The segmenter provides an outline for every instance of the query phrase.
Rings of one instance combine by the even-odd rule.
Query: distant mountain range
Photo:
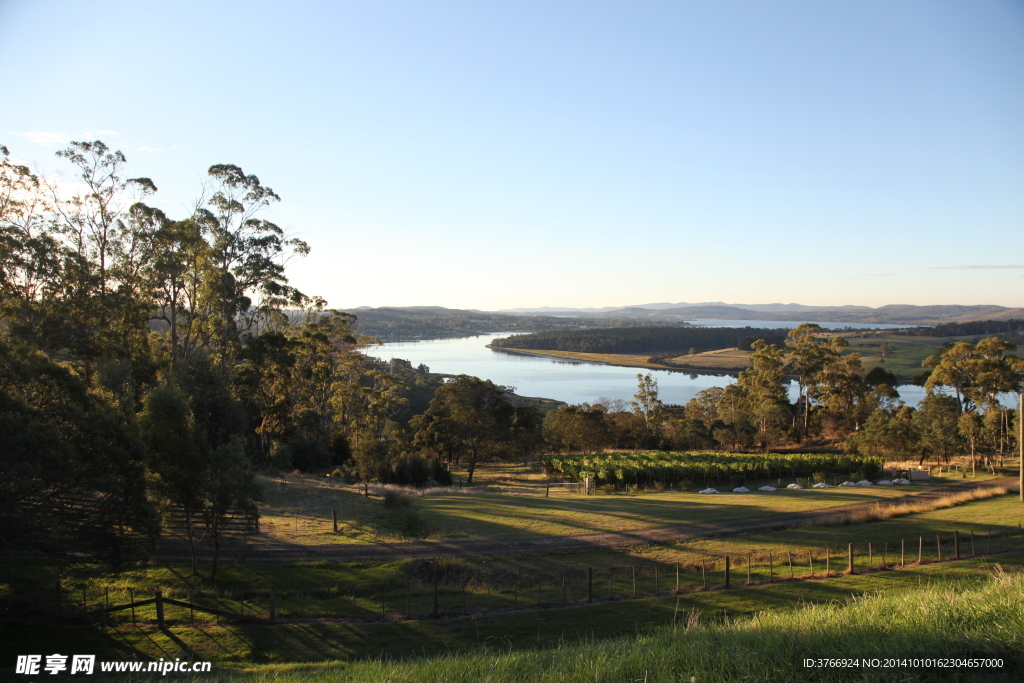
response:
[[[888,305],[876,308],[852,305],[829,307],[808,306],[799,304],[726,304],[722,302],[686,303],[669,303],[663,302],[636,306],[571,309],[559,307],[544,307],[533,309],[505,309],[494,313],[518,315],[544,315],[645,320],[657,324],[688,321],[698,319],[757,320],[761,321],[806,320],[835,323],[897,324],[920,325],[954,322],[1024,318],[1024,308],[1012,308],[994,305],[938,305],[926,306],[904,305]]]

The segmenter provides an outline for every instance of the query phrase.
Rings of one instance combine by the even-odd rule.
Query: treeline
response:
[[[602,319],[529,315],[510,315],[434,307],[417,307],[399,308],[383,307],[357,309],[349,311],[359,317],[354,329],[359,333],[388,341],[472,336],[489,333],[515,331],[579,330],[601,327],[634,326],[638,322],[628,319]]]
[[[852,453],[893,460],[948,461],[952,456],[969,454],[975,467],[981,462],[989,466],[1014,451],[1020,415],[1000,403],[1001,395],[1021,390],[1024,361],[1012,354],[1014,344],[993,336],[975,343],[957,342],[924,361],[928,396],[915,408],[901,402],[894,375],[880,367],[864,374],[859,353],[847,353],[848,343],[843,337],[824,337],[819,326],[805,323],[790,332],[784,347],[757,340],[749,357],[752,367],[741,372],[736,383],[704,390],[682,407],[662,405],[652,375],[638,375],[638,390],[632,402],[603,398],[591,404],[567,405],[546,415],[543,426],[545,440],[552,452],[597,453],[606,448],[623,449],[765,451],[786,444],[831,444]],[[795,376],[798,387],[796,402],[790,398],[789,382]]]
[[[757,339],[771,339],[780,344],[785,340],[784,330],[765,328],[750,328],[652,327],[651,326],[604,329],[573,331],[553,331],[507,337],[494,340],[493,345],[502,348],[580,352],[588,353],[649,354],[672,352],[684,353],[691,349],[698,352],[733,347],[750,348],[750,344]]]

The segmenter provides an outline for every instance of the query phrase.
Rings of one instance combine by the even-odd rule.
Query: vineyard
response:
[[[549,471],[579,481],[589,478],[597,485],[636,485],[669,484],[684,486],[714,481],[729,481],[737,484],[752,480],[782,478],[806,478],[824,474],[836,474],[850,477],[874,479],[880,475],[884,463],[882,458],[851,455],[813,454],[782,454],[703,452],[634,452],[587,455],[550,456],[543,462]]]

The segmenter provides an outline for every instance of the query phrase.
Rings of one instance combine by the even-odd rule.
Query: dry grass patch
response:
[[[884,520],[899,516],[930,511],[952,507],[965,503],[1005,495],[1015,489],[1002,486],[989,486],[947,495],[934,499],[914,500],[889,504],[878,502],[867,509],[835,514],[807,525],[809,526],[855,524]]]

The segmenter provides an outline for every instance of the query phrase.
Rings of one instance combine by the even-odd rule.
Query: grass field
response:
[[[587,353],[550,350],[536,351],[516,349],[497,349],[503,352],[544,356],[578,361],[604,363],[609,365],[633,367],[656,369],[665,369],[664,365],[650,363],[648,360],[652,354],[621,354]]]
[[[703,370],[714,371],[738,371],[752,367],[749,359],[750,351],[746,351],[735,348],[727,348],[690,355],[682,355],[670,358],[669,362],[677,366],[683,367],[697,371]]]
[[[385,660],[306,668],[268,667],[256,673],[256,680],[279,681],[489,681],[732,681],[743,680],[778,681],[805,680],[828,681],[940,681],[1020,680],[1024,637],[1024,583],[1019,575],[997,573],[991,579],[961,583],[943,582],[849,600],[846,604],[833,600],[786,612],[768,611],[740,621],[716,618],[715,610],[687,610],[670,625],[651,628],[649,633],[629,637],[570,644],[538,627],[537,640],[547,637],[549,648],[517,651],[496,638],[485,652],[473,654],[448,653],[440,657],[397,662]],[[894,655],[996,658],[984,669],[926,669],[898,662],[888,669],[868,667],[807,669],[805,658],[890,657]]]
[[[710,496],[672,490],[580,496],[554,487],[545,498],[545,483],[551,480],[536,467],[502,463],[479,466],[474,488],[433,491],[414,499],[412,508],[426,525],[428,539],[483,539],[575,536],[594,532],[638,532],[667,525],[719,521],[773,513],[817,510],[841,505],[893,498],[964,481],[954,474],[936,478],[930,483],[907,487],[891,486],[790,490],[782,488],[772,494],[755,490],[762,482],[750,482],[751,493]],[[364,498],[361,486],[337,484],[329,478],[280,476],[263,478],[265,501],[261,504],[262,528],[267,537],[299,545],[400,543],[403,539],[398,521],[383,507],[379,496]],[[329,508],[334,506],[339,520],[338,533],[334,533]],[[457,481],[465,474],[456,468],[453,473]],[[994,478],[982,472],[977,482]]]
[[[955,341],[972,340],[976,337],[929,337],[883,336],[861,337],[854,335],[846,337],[850,345],[848,351],[861,353],[863,366],[868,371],[879,366],[895,374],[902,379],[912,379],[923,372],[922,362],[928,357],[939,352],[944,345]],[[892,348],[892,355],[884,361],[879,354],[881,343],[888,343]]]
[[[929,585],[956,597],[982,589],[999,566],[1017,572],[1024,564],[1024,508],[1013,494],[867,523],[813,526],[665,543],[558,552],[558,538],[591,530],[629,530],[688,521],[728,519],[892,497],[908,490],[872,487],[711,496],[674,492],[586,496],[542,493],[545,476],[532,468],[506,464],[481,470],[481,489],[421,496],[412,507],[448,534],[492,539],[500,534],[551,538],[550,552],[365,563],[258,564],[243,555],[225,557],[216,585],[178,565],[155,565],[119,574],[62,576],[63,622],[4,621],[3,657],[26,652],[97,652],[109,659],[194,657],[268,680],[353,676],[352,680],[448,680],[489,660],[492,680],[514,680],[515,662],[550,662],[570,650],[583,657],[665,640],[673,625],[699,619],[704,627],[690,626],[686,642],[703,628],[723,638],[771,618],[777,626],[805,612],[800,606],[813,603],[859,608],[857,596],[867,593],[908,596]],[[286,476],[267,480],[269,516],[286,520],[285,508],[336,505],[351,509],[367,536],[342,542],[385,543],[388,514],[378,498],[363,498],[358,487],[340,486],[315,478]],[[108,623],[81,620],[81,606],[94,608],[150,597],[159,589],[165,596],[266,619],[271,586],[275,588],[277,626],[254,624],[166,607],[167,629],[157,629],[151,607],[115,613]],[[0,603],[10,607],[27,598],[49,606],[58,574],[51,564],[25,562],[0,585]],[[1000,615],[996,637],[981,642],[1001,647],[1020,638],[1012,620]],[[854,618],[854,644],[891,626]],[[300,533],[287,542],[297,544],[334,542],[334,532]],[[700,680],[725,680],[735,671],[708,663]],[[962,621],[954,638],[942,642],[960,647],[975,642]],[[732,590],[722,590],[725,557],[732,559]],[[339,660],[356,662],[347,668],[296,665]],[[584,666],[564,680],[591,680],[593,670]],[[921,491],[963,479],[947,477],[911,489]],[[855,575],[844,575],[849,544],[853,544]],[[437,580],[439,618],[431,618],[434,576]],[[953,532],[960,532],[961,561],[953,561]],[[539,680],[542,673],[527,668],[519,680]],[[364,661],[381,657],[417,660],[404,663]],[[942,613],[929,618],[940,624],[950,615]],[[937,647],[934,633],[921,642]],[[679,652],[660,655],[677,662]]]

